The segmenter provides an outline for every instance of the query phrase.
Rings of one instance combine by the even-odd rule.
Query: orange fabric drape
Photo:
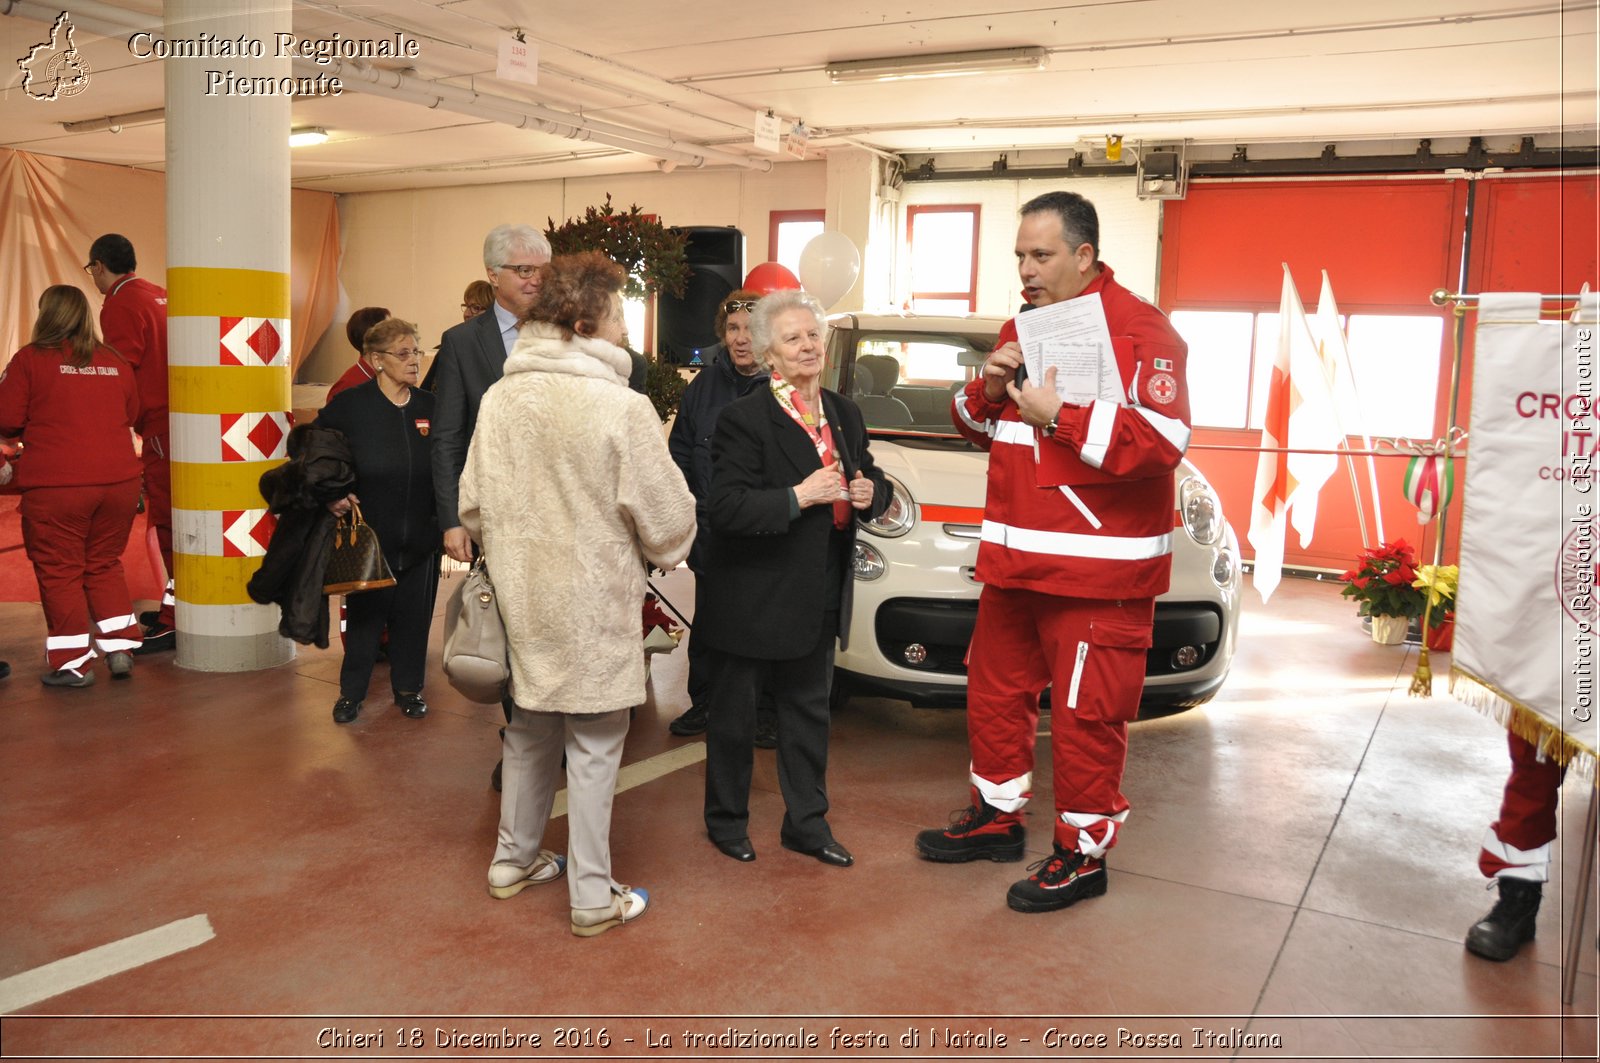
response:
[[[131,240],[139,257],[138,274],[164,285],[166,269],[166,190],[164,173],[0,149],[0,277],[5,278],[0,300],[0,366],[25,343],[32,330],[39,294],[51,284],[66,283],[81,286],[98,312],[100,296],[82,270],[91,242],[102,233],[120,232]],[[296,369],[331,322],[338,297],[339,229],[334,195],[323,191],[291,190],[291,364]]]

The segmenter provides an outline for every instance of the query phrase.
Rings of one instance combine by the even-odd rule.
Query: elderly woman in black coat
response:
[[[693,634],[718,653],[708,732],[705,819],[709,837],[722,853],[742,862],[756,859],[747,828],[756,703],[763,688],[776,693],[778,778],[787,810],[780,833],[781,845],[834,866],[850,866],[854,858],[833,836],[827,818],[826,773],[830,692],[835,644],[847,642],[851,597],[851,562],[858,516],[876,517],[888,507],[892,490],[871,457],[862,414],[851,400],[822,387],[826,332],[823,307],[801,291],[778,291],[761,299],[750,317],[758,358],[772,371],[768,385],[724,408],[714,437],[707,588]]]

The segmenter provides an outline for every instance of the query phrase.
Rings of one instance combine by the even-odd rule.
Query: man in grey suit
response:
[[[517,340],[518,330],[539,290],[539,267],[551,260],[551,248],[545,237],[533,226],[502,224],[489,231],[483,246],[483,261],[495,299],[489,310],[445,331],[432,373],[436,398],[431,456],[438,519],[445,552],[456,561],[471,562],[474,548],[458,514],[458,486],[484,392],[502,377],[504,363]],[[499,790],[501,767],[497,762],[492,778],[494,788]],[[511,719],[512,702],[502,702],[507,722]]]

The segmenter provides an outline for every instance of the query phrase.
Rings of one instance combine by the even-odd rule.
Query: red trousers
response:
[[[1041,691],[1052,684],[1051,742],[1056,816],[1054,843],[1096,858],[1112,847],[1130,806],[1120,790],[1127,748],[1127,722],[1136,717],[1144,680],[1154,601],[1150,598],[1119,601],[1080,599],[988,586],[981,594],[977,621],[968,655],[968,730],[972,758],[971,781],[986,802],[1004,811],[1018,811],[1031,796],[1035,741]]]
[[[140,492],[137,478],[117,484],[63,487],[38,487],[23,491],[20,508],[24,545],[35,571],[47,625],[46,655],[52,670],[66,669],[81,673],[95,655],[94,644],[106,653],[131,650],[143,640],[132,606],[120,558],[127,542]]]
[[[143,436],[142,450],[143,476],[147,523],[156,530],[158,546],[166,572],[167,578],[160,607],[159,623],[167,627],[175,627],[175,613],[173,541],[173,527],[170,470],[170,439],[166,436]]]
[[[1538,882],[1547,882],[1552,843],[1557,835],[1557,806],[1565,768],[1551,760],[1539,761],[1536,746],[1508,731],[1511,772],[1506,783],[1500,814],[1485,836],[1479,858],[1480,871],[1488,878],[1506,877]]]

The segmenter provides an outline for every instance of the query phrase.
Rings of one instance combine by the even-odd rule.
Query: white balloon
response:
[[[853,287],[860,271],[860,254],[851,239],[839,232],[829,230],[815,236],[803,249],[799,263],[799,278],[805,290],[816,298],[826,308],[830,308]]]

